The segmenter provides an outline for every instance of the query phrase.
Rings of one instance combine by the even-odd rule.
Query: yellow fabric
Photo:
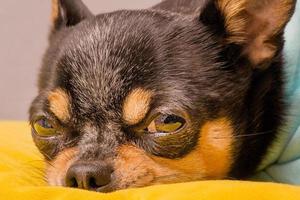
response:
[[[31,140],[30,129],[27,123],[23,122],[0,122],[0,200],[34,200],[38,199],[49,200],[99,200],[148,199],[159,199],[164,200],[168,199],[177,200],[189,199],[206,200],[268,200],[300,200],[300,188],[293,186],[269,183],[244,182],[234,181],[207,181],[167,185],[155,186],[138,189],[132,189],[120,191],[109,194],[103,194],[69,188],[51,187],[47,186],[43,179],[43,163],[41,155],[39,154]]]

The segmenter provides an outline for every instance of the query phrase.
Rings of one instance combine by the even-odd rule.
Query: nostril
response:
[[[97,175],[95,177],[95,175],[88,178],[87,183],[87,187],[92,190],[95,190],[107,185],[111,182],[110,174],[103,174],[99,175],[99,174]]]
[[[99,188],[100,187],[102,186],[100,185],[98,185],[95,178],[93,178],[93,177],[89,179],[89,183],[87,184],[89,184],[89,188],[93,190],[95,190]]]
[[[69,179],[68,182],[70,183],[67,183],[68,188],[69,187],[78,188],[78,183],[75,177],[73,177]]]

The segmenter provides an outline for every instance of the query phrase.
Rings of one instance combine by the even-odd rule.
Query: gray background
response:
[[[43,53],[47,45],[47,36],[50,19],[51,0],[0,0],[0,76],[0,120],[22,120],[27,119],[27,111],[31,101],[37,93],[36,86],[37,75]],[[148,8],[161,0],[84,0],[87,6],[95,13],[107,12],[119,9],[127,9]]]

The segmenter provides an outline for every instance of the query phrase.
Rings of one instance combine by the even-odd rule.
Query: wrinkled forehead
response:
[[[70,35],[65,41],[64,48],[58,61],[57,68],[57,86],[64,88],[69,91],[74,103],[78,103],[77,107],[95,105],[96,101],[102,106],[110,104],[114,105],[118,104],[121,99],[124,99],[124,95],[129,92],[130,88],[147,85],[147,81],[151,80],[154,81],[156,72],[155,66],[156,42],[150,32],[144,31],[144,33],[135,31],[136,27],[133,29],[130,25],[119,24],[114,17],[107,17],[104,19],[100,17],[79,25]]]
[[[207,53],[207,51],[202,51],[196,43],[188,40],[192,37],[187,36],[187,40],[180,44],[176,44],[177,40],[176,35],[187,35],[183,30],[173,34],[168,34],[172,29],[169,27],[163,27],[163,23],[172,19],[167,17],[160,19],[159,14],[155,17],[147,12],[136,13],[127,11],[114,13],[99,16],[84,22],[75,27],[64,41],[64,47],[58,60],[57,65],[57,74],[56,87],[65,89],[70,97],[71,108],[75,110],[74,113],[81,116],[89,116],[94,113],[104,116],[117,115],[121,114],[123,103],[130,94],[136,88],[141,88],[144,90],[154,92],[156,99],[168,104],[168,97],[171,102],[189,103],[184,96],[192,91],[188,92],[185,87],[190,86],[191,72],[185,69],[195,69],[198,65],[205,66],[213,66],[210,64],[205,64],[201,58],[203,53]],[[185,42],[191,48],[195,49],[196,61],[190,54],[188,55],[179,48],[184,48]],[[201,74],[197,68],[197,72],[193,74],[200,80],[197,74]],[[205,45],[200,38],[200,42],[204,49]],[[192,57],[189,59],[184,59],[184,57]],[[208,69],[202,69],[206,73]],[[205,77],[204,72],[201,76]],[[197,66],[193,66],[196,62]]]
[[[157,40],[163,33],[162,29],[171,19],[153,13],[145,10],[146,11],[119,11],[105,14],[101,14],[93,18],[86,19],[72,28],[65,41],[65,49],[68,53],[85,52],[88,54],[94,51],[98,51],[98,56],[101,55],[100,59],[104,59],[112,55],[119,56],[122,54],[124,56],[128,56],[135,52],[143,53],[145,49],[149,50],[157,42],[162,42]]]
[[[122,104],[120,100],[120,111],[119,113],[116,105],[112,108],[105,107],[105,105],[99,106],[97,100],[94,100],[92,107],[87,106],[84,110],[89,123],[96,119],[98,121],[109,121],[118,119],[124,122],[129,125],[133,125],[137,124],[142,121],[150,109],[152,101],[154,97],[154,93],[153,91],[141,88],[135,88],[130,91],[126,96],[122,102]],[[71,96],[69,92],[61,88],[56,88],[55,90],[51,91],[48,95],[47,99],[49,103],[49,108],[50,112],[54,114],[60,121],[64,123],[68,123],[71,119],[75,117],[74,114],[78,114],[78,111],[74,111],[74,101],[78,100]]]

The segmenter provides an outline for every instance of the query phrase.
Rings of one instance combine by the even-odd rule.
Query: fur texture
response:
[[[59,158],[64,158],[61,152],[65,152],[70,148],[77,148],[77,153],[68,158],[65,167],[56,173],[51,169],[53,185],[66,185],[65,175],[61,175],[61,171],[67,171],[71,160],[75,163],[80,161],[99,162],[106,166],[113,168],[111,184],[96,189],[102,192],[131,187],[139,187],[153,184],[208,179],[221,179],[228,178],[241,179],[250,176],[256,169],[275,137],[283,116],[282,89],[283,82],[282,73],[283,62],[282,53],[284,27],[292,13],[295,1],[277,0],[272,2],[273,8],[282,8],[278,14],[278,22],[269,22],[267,16],[262,17],[264,23],[256,23],[254,16],[263,16],[264,12],[259,13],[266,4],[261,4],[255,15],[249,12],[260,0],[237,2],[232,0],[168,0],[147,10],[124,10],[94,16],[80,0],[59,0],[54,2],[53,27],[50,34],[49,47],[45,55],[39,81],[39,94],[33,102],[30,111],[30,118],[32,125],[42,116],[55,124],[57,135],[45,138],[40,136],[33,130],[33,138],[48,162],[52,163]],[[152,134],[141,133],[157,113],[178,115],[185,119],[185,127],[173,134],[156,136]],[[138,124],[127,123],[123,118],[124,105],[128,96],[137,89],[151,92],[151,101],[147,99],[147,109]],[[67,92],[69,105],[60,105],[69,108],[68,120],[60,121],[49,106],[49,94],[56,90]],[[254,63],[253,52],[269,47],[266,41],[272,44],[272,53],[257,56]],[[263,34],[265,39],[253,50],[252,44]],[[248,24],[256,28],[249,34],[245,34]],[[262,31],[266,25],[273,30],[271,35]],[[215,162],[221,162],[216,167]]]

